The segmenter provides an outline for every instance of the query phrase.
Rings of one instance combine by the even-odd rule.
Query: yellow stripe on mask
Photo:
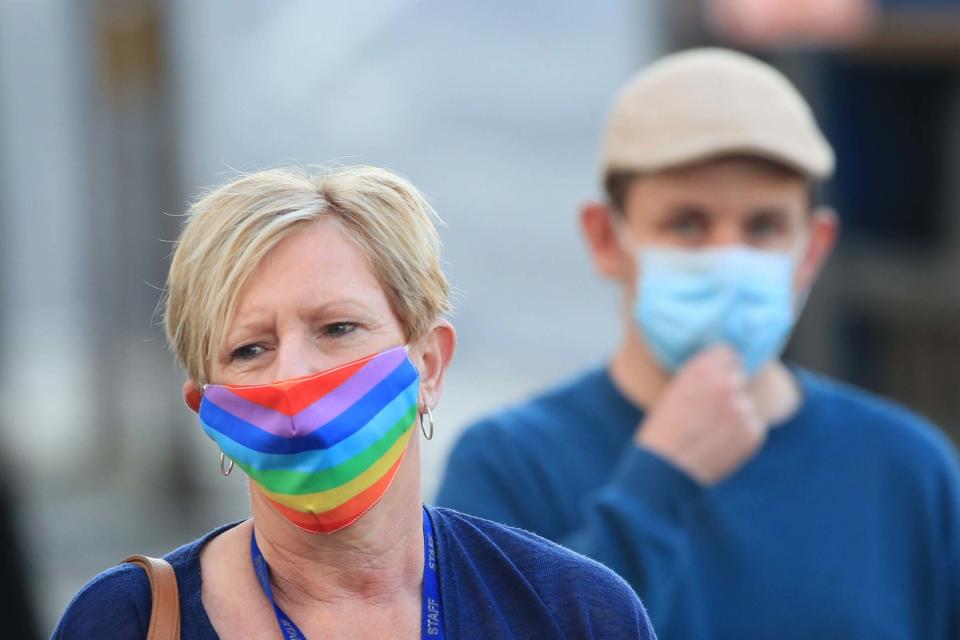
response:
[[[402,455],[409,439],[410,428],[407,432],[401,436],[382,457],[354,479],[342,485],[326,491],[300,495],[294,495],[271,492],[265,489],[262,485],[257,485],[262,492],[276,502],[302,513],[322,513],[340,506],[356,496],[371,486],[388,472],[393,465]]]

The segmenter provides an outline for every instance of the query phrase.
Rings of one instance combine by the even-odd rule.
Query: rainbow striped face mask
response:
[[[418,415],[419,374],[402,346],[319,373],[264,385],[205,385],[198,413],[202,427],[228,457],[248,475],[282,515],[298,527],[314,533],[330,533],[353,524],[384,496],[397,473]]]

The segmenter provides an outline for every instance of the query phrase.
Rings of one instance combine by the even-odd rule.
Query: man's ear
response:
[[[580,225],[595,267],[600,275],[611,279],[622,280],[629,277],[632,265],[632,261],[620,242],[614,217],[622,214],[613,210],[607,203],[591,201],[582,205],[580,215]]]
[[[833,209],[829,207],[819,207],[811,213],[809,244],[799,263],[795,278],[795,287],[801,291],[809,290],[814,284],[837,241],[839,233],[839,218]]]
[[[183,386],[183,396],[186,406],[196,413],[199,413],[199,410],[202,394],[201,390],[192,379],[188,379]]]
[[[452,361],[455,352],[457,340],[456,332],[451,323],[446,320],[441,320],[417,343],[418,365],[420,376],[420,401],[419,410],[422,414],[428,407],[432,409],[439,401],[446,372]]]

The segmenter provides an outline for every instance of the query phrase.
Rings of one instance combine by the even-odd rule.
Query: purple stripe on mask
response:
[[[320,428],[357,402],[392,372],[407,356],[405,348],[396,348],[381,354],[368,362],[351,377],[292,417],[242,398],[224,386],[210,385],[204,391],[207,400],[213,402],[222,409],[270,434],[290,438],[307,435]]]

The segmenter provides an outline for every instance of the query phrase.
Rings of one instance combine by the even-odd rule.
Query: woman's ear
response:
[[[445,374],[453,358],[457,343],[456,333],[451,323],[446,320],[440,320],[418,343],[417,351],[419,355],[420,391],[419,410],[422,414],[428,407],[432,409],[439,402]]]
[[[819,207],[811,213],[809,244],[797,268],[795,285],[797,290],[804,291],[809,290],[815,282],[825,262],[835,245],[839,234],[839,218],[833,209],[829,207]]]
[[[618,236],[613,217],[620,214],[612,210],[610,206],[602,202],[596,201],[590,201],[581,206],[580,221],[581,230],[585,239],[595,267],[602,276],[612,279],[621,280],[629,276],[631,263],[622,246]]]
[[[199,410],[202,394],[201,390],[192,379],[188,379],[183,386],[183,396],[186,406],[196,413],[199,413]]]

